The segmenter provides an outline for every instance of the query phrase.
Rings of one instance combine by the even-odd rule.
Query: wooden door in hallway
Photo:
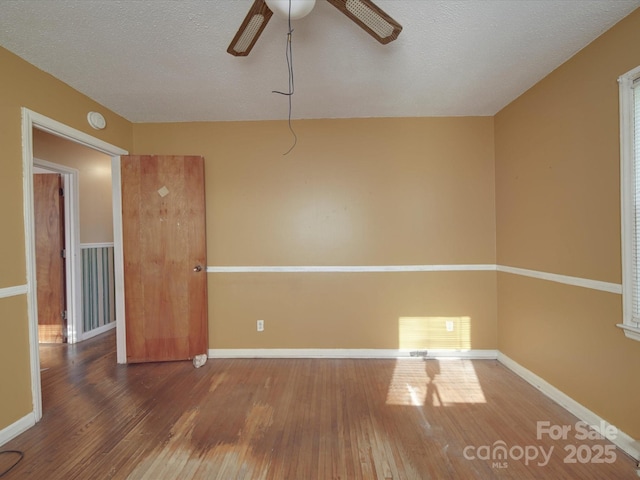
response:
[[[35,229],[37,298],[38,318],[38,332],[39,342],[46,343],[61,343],[66,342],[66,302],[65,279],[65,261],[63,253],[65,247],[64,208],[62,178],[60,174],[37,174],[33,176],[34,196],[34,219]]]
[[[122,156],[121,164],[126,328],[127,363],[180,360],[188,359],[207,352],[208,346],[204,176],[204,158],[197,156]]]

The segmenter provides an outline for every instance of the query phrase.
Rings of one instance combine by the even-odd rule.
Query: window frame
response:
[[[623,329],[627,338],[640,341],[640,308],[634,313],[634,290],[640,291],[640,257],[637,261],[634,257],[634,244],[640,233],[640,228],[636,229],[640,222],[636,220],[640,215],[640,209],[635,209],[637,176],[640,176],[640,151],[635,152],[635,122],[640,122],[640,118],[635,118],[634,91],[636,89],[636,95],[640,95],[640,65],[619,77],[620,127],[620,149],[621,161],[620,168],[621,196],[621,236],[623,323],[616,325]],[[640,195],[640,187],[637,194]]]

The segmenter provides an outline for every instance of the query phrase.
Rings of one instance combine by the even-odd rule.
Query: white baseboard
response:
[[[606,435],[609,440],[626,453],[635,459],[640,461],[640,443],[611,424],[546,381],[534,373],[519,364],[502,353],[498,352],[498,361],[571,413],[589,425],[605,425],[605,433],[611,425],[616,434],[610,438]]]
[[[410,358],[414,357],[425,358],[452,358],[475,359],[497,359],[498,354],[497,350],[421,350],[417,351],[411,350],[387,349],[208,349],[208,358],[338,358],[383,359]]]
[[[35,416],[33,412],[32,412],[10,425],[0,431],[0,446],[1,446],[13,439],[35,425]]]
[[[87,332],[83,332],[81,336],[81,341],[83,341],[101,334],[116,328],[116,320],[100,327],[91,330]]]

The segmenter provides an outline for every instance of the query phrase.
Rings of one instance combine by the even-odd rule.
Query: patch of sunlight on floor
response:
[[[397,359],[394,371],[388,390],[386,404],[389,405],[410,405],[423,406],[426,398],[427,386],[430,382],[425,366],[426,361],[415,359]]]
[[[451,405],[459,403],[486,403],[486,399],[471,360],[440,360],[440,374],[433,379],[440,401],[443,406]]]
[[[434,360],[414,359],[397,359],[394,371],[387,393],[386,405],[420,406],[429,405],[446,407],[461,404],[486,403],[486,399],[471,360],[451,359]]]

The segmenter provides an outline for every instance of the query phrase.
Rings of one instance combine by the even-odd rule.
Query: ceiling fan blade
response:
[[[386,44],[396,39],[403,27],[370,0],[326,0],[329,2],[381,43]]]
[[[255,0],[239,29],[228,48],[227,52],[235,56],[247,56],[255,44],[272,15],[272,11],[269,9],[264,0]]]

